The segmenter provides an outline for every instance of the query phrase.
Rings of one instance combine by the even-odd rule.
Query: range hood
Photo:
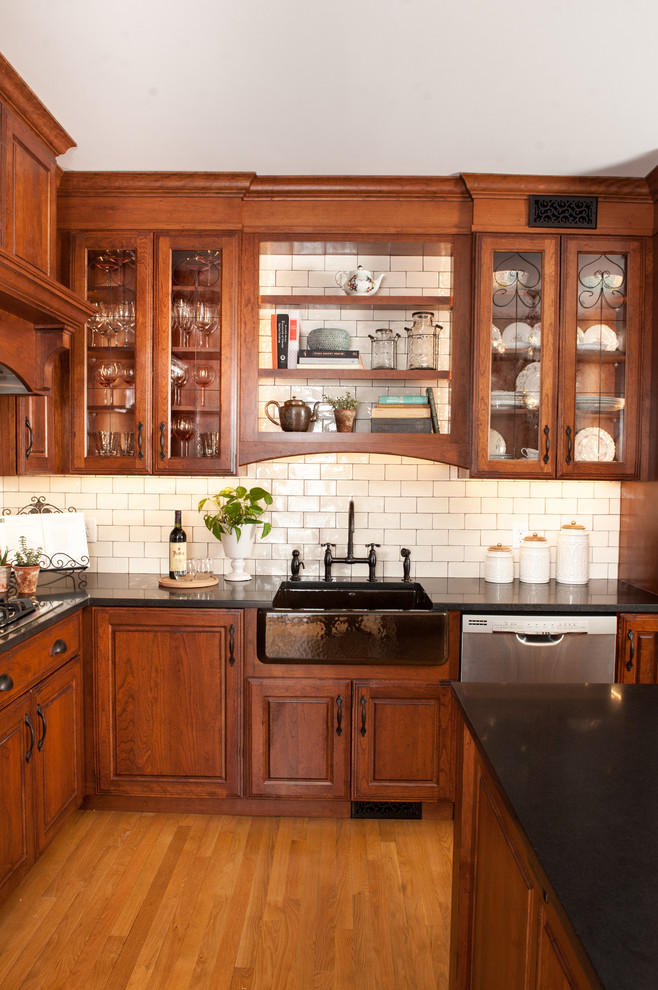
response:
[[[0,247],[0,394],[49,394],[52,383],[52,370],[57,354],[63,350],[70,349],[73,332],[83,326],[94,310],[92,306],[59,283]]]

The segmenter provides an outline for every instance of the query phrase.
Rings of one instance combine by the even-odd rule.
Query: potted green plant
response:
[[[206,497],[199,502],[198,511],[204,513],[204,523],[213,536],[221,542],[225,555],[232,561],[232,567],[229,573],[224,576],[226,580],[233,581],[249,580],[251,575],[245,572],[245,558],[249,556],[252,550],[258,528],[262,527],[260,538],[265,538],[271,530],[271,523],[262,521],[261,517],[273,501],[271,494],[263,488],[258,486],[248,489],[243,486],[225,488],[215,495]]]
[[[329,404],[334,411],[337,432],[352,432],[354,428],[358,400],[347,390],[344,395],[337,397],[331,397],[327,395],[323,395],[323,400]]]
[[[34,548],[28,547],[25,536],[20,536],[19,541],[19,548],[12,557],[12,565],[15,575],[18,595],[32,595],[36,593],[42,552],[42,547]]]
[[[11,567],[8,560],[9,549],[5,547],[4,551],[0,551],[0,595],[6,595],[8,587],[9,577]]]

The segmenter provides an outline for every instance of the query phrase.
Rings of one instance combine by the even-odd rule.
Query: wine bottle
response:
[[[185,531],[182,529],[181,518],[181,510],[175,510],[175,523],[169,538],[169,575],[171,579],[179,578],[185,575],[187,562],[186,543],[187,539]]]

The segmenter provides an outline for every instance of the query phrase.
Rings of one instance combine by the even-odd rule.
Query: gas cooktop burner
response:
[[[0,631],[13,623],[18,622],[25,617],[36,611],[37,606],[35,602],[29,598],[15,598],[0,603]]]

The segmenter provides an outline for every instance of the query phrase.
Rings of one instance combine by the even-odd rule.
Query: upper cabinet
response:
[[[644,245],[638,238],[520,235],[481,235],[477,242],[475,411],[473,472],[482,475],[575,478],[624,478],[637,476],[639,469],[642,384]]]
[[[408,236],[393,240],[389,238],[271,237],[246,236],[243,257],[244,324],[242,328],[240,461],[244,463],[268,457],[322,451],[370,451],[400,453],[458,463],[467,463],[467,389],[470,355],[469,322],[470,238],[459,236],[432,239]],[[331,408],[321,408],[324,395],[334,400],[347,392],[358,402],[353,432],[337,432]],[[304,401],[313,416],[307,428],[284,413],[284,404],[294,399]],[[286,360],[285,334],[296,333],[296,345],[306,356]],[[283,319],[284,361],[277,352],[277,326]]]
[[[205,473],[233,470],[235,454],[232,411],[235,362],[233,357],[234,297],[237,276],[235,239],[229,235],[193,235],[177,237],[117,232],[103,235],[77,235],[73,240],[73,285],[95,307],[84,334],[76,343],[74,373],[73,434],[72,470],[99,473]]]

